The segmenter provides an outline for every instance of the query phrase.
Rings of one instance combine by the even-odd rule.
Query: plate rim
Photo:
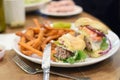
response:
[[[71,12],[69,13],[68,11],[68,14],[62,13],[61,14],[55,13],[47,13],[45,12],[45,8],[41,8],[40,11],[40,13],[46,15],[51,16],[60,17],[71,16],[79,14],[83,12],[83,8],[81,6],[77,5],[75,5],[75,8],[79,9],[79,11],[75,13],[74,11],[73,13]]]
[[[30,4],[26,4],[24,3],[25,12],[26,11],[30,11],[39,10],[41,5],[43,5],[53,0],[48,0],[46,1],[38,2]],[[32,8],[34,9],[31,9]]]
[[[46,1],[38,2],[30,4],[24,4],[25,8],[29,7],[38,6],[47,2],[50,2],[52,0],[48,0]]]

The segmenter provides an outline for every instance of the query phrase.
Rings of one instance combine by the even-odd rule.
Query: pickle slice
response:
[[[67,29],[71,28],[71,23],[67,22],[54,22],[53,25],[54,28],[69,28]]]

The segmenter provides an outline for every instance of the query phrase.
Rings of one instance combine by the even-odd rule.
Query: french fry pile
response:
[[[20,36],[20,40],[18,44],[21,52],[24,54],[29,56],[33,54],[37,54],[38,56],[42,57],[44,49],[47,43],[48,43],[52,40],[56,40],[57,39],[64,34],[71,32],[73,32],[73,30],[69,29],[58,29],[52,28],[48,23],[47,25],[45,24],[38,23],[40,22],[36,19],[33,19],[33,21],[35,24],[35,26],[34,27],[30,27],[25,30],[25,32],[17,32],[16,35],[19,36]],[[52,56],[55,50],[54,51],[54,46],[52,46],[51,58],[53,58],[53,56]]]

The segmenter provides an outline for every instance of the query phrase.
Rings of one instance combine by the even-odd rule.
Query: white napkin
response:
[[[11,34],[0,34],[0,44],[4,46],[5,46],[6,50],[8,50],[12,49],[13,41],[15,37],[15,34],[13,33]]]

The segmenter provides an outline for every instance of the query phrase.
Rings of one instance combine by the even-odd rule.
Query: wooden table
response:
[[[65,68],[51,67],[51,70],[59,71],[58,72],[67,74],[76,76],[78,77],[83,76],[87,76],[91,78],[93,80],[119,80],[120,74],[120,53],[119,55],[120,50],[120,49],[119,49],[116,54],[115,54],[111,57],[103,61],[96,64],[84,67],[70,68]],[[42,80],[43,73],[42,75],[42,73],[33,75],[28,74],[23,71],[12,61],[12,57],[16,54],[13,50],[8,50],[10,51],[6,51],[6,54],[3,60],[3,61],[0,62],[0,80]],[[32,21],[33,18],[38,18],[40,20],[44,19],[49,20],[52,22],[56,21],[60,20],[58,21],[74,22],[77,18],[82,17],[89,17],[93,19],[97,19],[96,18],[84,12],[78,15],[64,18],[46,17],[48,16],[41,15],[44,17],[40,17],[42,16],[36,12],[32,13],[27,13],[26,22],[25,26],[29,26],[28,27],[32,25],[34,26],[34,23]],[[10,28],[8,27],[5,33],[11,33],[21,30],[23,30],[27,27],[17,28]],[[61,76],[50,75],[50,80],[69,80],[71,79],[60,77]],[[29,64],[35,66],[33,67],[39,66],[41,65],[37,64],[36,64],[29,61],[25,59],[23,60],[25,61]]]

